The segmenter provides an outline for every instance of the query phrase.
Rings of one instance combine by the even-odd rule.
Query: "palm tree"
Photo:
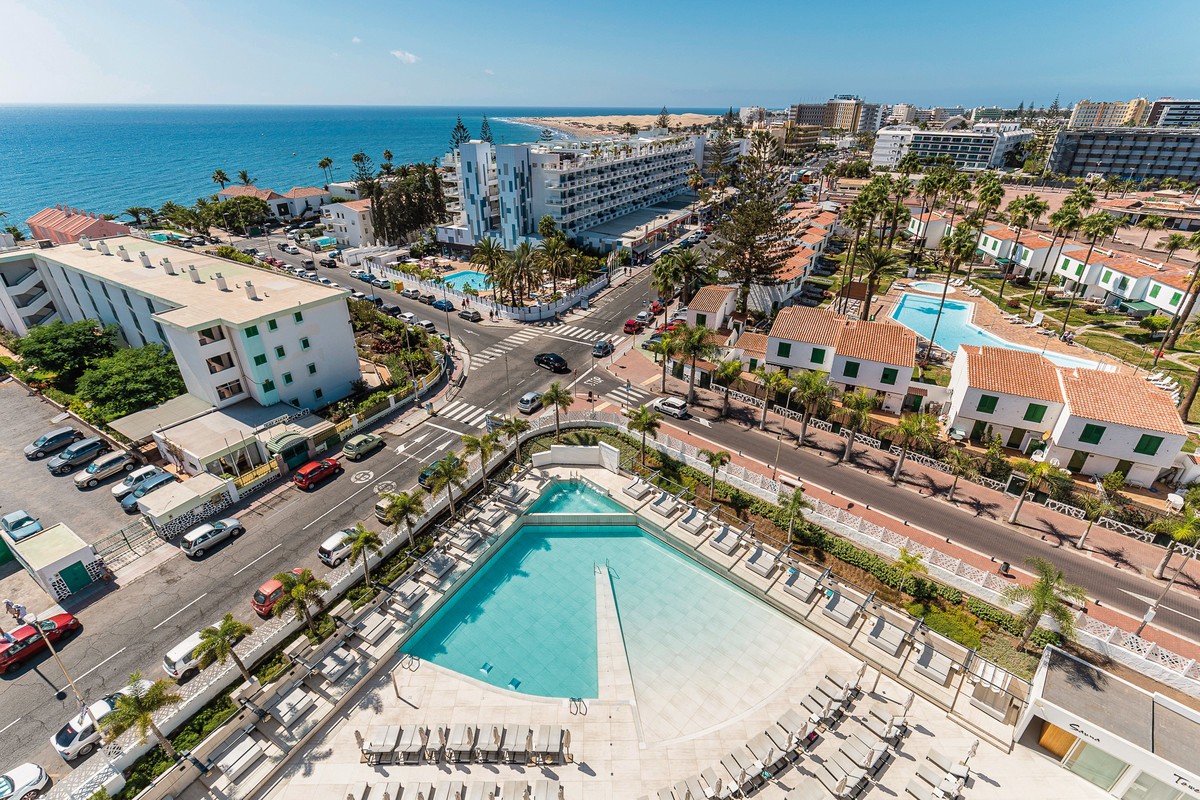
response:
[[[560,412],[564,409],[568,409],[574,402],[574,396],[571,390],[563,387],[560,382],[555,381],[549,387],[542,395],[542,403],[548,407],[553,407],[555,415],[555,438],[557,442],[560,438]]]
[[[691,370],[689,376],[687,398],[687,403],[695,403],[695,385],[697,374],[697,361],[702,358],[707,360],[720,350],[716,345],[709,341],[709,336],[714,332],[703,325],[692,327],[685,325],[675,331],[675,338],[678,342],[679,354],[685,359],[690,361]]]
[[[891,477],[892,483],[895,484],[899,482],[905,460],[911,448],[926,448],[938,439],[940,428],[937,418],[931,414],[917,413],[903,417],[894,425],[886,429],[885,434],[902,448]]]
[[[573,251],[566,239],[559,235],[555,235],[543,240],[537,248],[537,255],[540,264],[550,272],[552,280],[552,291],[557,295],[557,280],[565,271]]]
[[[532,427],[529,421],[520,417],[512,417],[505,422],[498,431],[503,434],[506,439],[516,442],[515,462],[518,468],[521,462],[520,443],[520,437]]]
[[[654,353],[656,358],[660,355],[662,356],[662,368],[660,392],[666,393],[666,382],[670,359],[680,352],[680,343],[674,332],[664,332],[660,340],[652,343],[649,349]]]
[[[1089,247],[1083,263],[1083,270],[1086,275],[1091,256],[1097,243],[1115,232],[1118,224],[1117,219],[1105,212],[1101,211],[1090,214],[1081,221],[1080,228],[1082,232],[1090,237]],[[1066,333],[1070,315],[1073,309],[1078,292],[1078,285],[1076,291],[1072,291],[1060,333],[1061,336]]]
[[[350,540],[350,549],[349,558],[351,562],[357,559],[361,559],[364,573],[364,584],[370,586],[369,555],[381,552],[383,543],[378,533],[367,528],[361,523],[356,523],[352,530],[353,534]]]
[[[244,680],[250,682],[254,679],[234,647],[235,643],[253,632],[253,627],[234,619],[233,614],[227,613],[217,625],[205,628],[200,632],[201,640],[194,653],[199,658],[202,665],[214,663],[224,664],[227,658],[232,658]]]
[[[393,533],[398,533],[399,526],[403,524],[407,527],[408,541],[411,542],[413,538],[412,522],[425,512],[424,499],[417,493],[397,492],[383,495],[388,502],[384,516],[384,523],[392,528]]]
[[[804,370],[791,377],[792,386],[798,403],[802,411],[801,429],[797,441],[797,447],[803,446],[809,424],[814,415],[824,407],[827,407],[837,394],[835,387],[828,382],[826,372]]]
[[[1115,508],[1114,504],[1099,496],[1086,494],[1079,499],[1079,504],[1084,513],[1084,517],[1088,523],[1083,533],[1075,543],[1075,549],[1082,549],[1087,537],[1096,521],[1100,518],[1112,512]]]
[[[502,284],[499,279],[504,266],[508,260],[508,255],[500,241],[491,237],[484,237],[475,246],[470,258],[471,263],[481,266],[494,287],[498,287]]]
[[[322,170],[326,177],[328,182],[332,182],[332,177],[331,168],[333,164],[333,159],[329,157],[324,157],[317,162],[318,168]]]
[[[304,622],[313,638],[319,637],[312,614],[312,607],[320,608],[324,600],[324,593],[330,589],[330,584],[315,577],[309,569],[305,568],[299,574],[289,571],[279,573],[274,576],[274,580],[279,581],[283,586],[284,591],[272,610],[273,616],[283,616],[290,608],[296,619]]]
[[[878,406],[879,398],[863,386],[853,391],[842,396],[839,415],[850,432],[839,463],[847,461],[850,457],[856,435],[870,423],[871,413]]]
[[[1193,267],[1189,281],[1184,294],[1186,299],[1180,311],[1172,316],[1172,327],[1168,329],[1168,334],[1165,339],[1162,349],[1174,349],[1181,333],[1187,322],[1191,317],[1197,298],[1197,288],[1200,284],[1200,260]],[[1196,251],[1200,252],[1200,231],[1196,231],[1187,240],[1187,246]]]
[[[510,279],[510,288],[513,294],[513,306],[522,305],[524,297],[529,293],[532,284],[536,285],[540,276],[540,267],[536,252],[529,241],[522,241],[516,246],[509,259]]]
[[[979,462],[964,449],[953,447],[947,453],[943,461],[949,468],[950,473],[955,477],[948,492],[947,501],[952,503],[957,486],[961,477],[971,480],[979,475]]]
[[[1015,223],[1017,227],[1016,239],[1019,240],[1026,227],[1032,228],[1048,210],[1049,206],[1047,202],[1039,198],[1036,194],[1031,193],[1014,199],[1006,208],[1010,218],[1010,224]],[[1003,293],[1008,275],[1010,270],[1006,268],[1003,274],[998,293],[997,303],[1003,300]]]
[[[1062,572],[1051,562],[1039,557],[1031,557],[1025,561],[1033,570],[1036,576],[1032,585],[1014,584],[1004,591],[1004,598],[1010,603],[1025,603],[1028,607],[1020,617],[1024,625],[1024,630],[1016,649],[1023,649],[1036,629],[1042,616],[1049,616],[1055,621],[1062,636],[1067,639],[1073,638],[1075,618],[1071,607],[1067,601],[1082,603],[1087,600],[1084,588],[1066,582]]]
[[[722,402],[721,417],[727,417],[729,408],[731,387],[740,377],[744,369],[744,365],[739,359],[720,359],[714,362],[714,366],[711,376],[713,383],[719,385],[724,389]]]
[[[699,288],[707,284],[712,279],[712,271],[709,266],[703,263],[699,251],[695,249],[688,249],[674,255],[675,267],[681,291],[680,299],[682,303],[688,303]]]
[[[781,493],[778,499],[778,506],[787,513],[789,521],[788,532],[788,543],[792,542],[795,521],[797,517],[803,518],[803,510],[812,510],[813,506],[804,496],[804,487],[797,486],[788,492]]]
[[[1155,579],[1163,579],[1171,558],[1179,545],[1195,545],[1200,543],[1200,515],[1191,506],[1185,506],[1181,514],[1158,519],[1150,526],[1153,532],[1165,534],[1170,540],[1163,557],[1153,573]]]
[[[495,452],[499,437],[499,432],[493,431],[480,436],[466,434],[461,437],[464,455],[471,456],[476,454],[480,456],[484,494],[488,491],[487,475],[487,466]]]
[[[897,584],[893,587],[901,591],[910,578],[914,578],[917,574],[928,574],[928,570],[924,562],[924,557],[920,554],[911,552],[905,547],[901,547],[895,564],[892,566],[897,579]]]
[[[1171,233],[1155,245],[1156,249],[1163,250],[1166,254],[1166,263],[1169,263],[1172,256],[1175,252],[1188,246],[1188,237],[1180,233]]]
[[[148,734],[152,733],[165,753],[172,762],[180,760],[177,752],[152,718],[159,711],[181,701],[181,696],[172,690],[176,684],[166,679],[157,680],[147,687],[142,686],[142,675],[138,670],[129,675],[130,690],[124,694],[117,695],[114,701],[112,711],[100,722],[111,742],[130,729],[136,729],[140,737],[139,744],[145,744]]]
[[[672,297],[680,286],[682,281],[682,272],[677,255],[673,253],[659,258],[650,269],[650,287],[656,291],[661,298],[667,299]]]
[[[759,430],[765,430],[767,413],[773,400],[778,392],[782,391],[791,384],[789,378],[782,370],[769,370],[764,366],[759,366],[753,372],[764,390],[764,404],[759,423]]]
[[[1015,524],[1026,500],[1029,495],[1036,495],[1045,485],[1062,479],[1062,471],[1047,460],[1038,462],[1030,461],[1022,461],[1015,465],[1016,470],[1023,473],[1027,476],[1027,486],[1021,493],[1017,503],[1008,519],[1009,524]]]
[[[211,177],[212,182],[219,184],[220,188],[224,189],[226,185],[231,182],[231,181],[226,172],[221,169],[215,169]]]
[[[454,501],[453,488],[462,486],[468,476],[468,472],[466,464],[460,460],[453,451],[449,451],[446,456],[432,464],[433,470],[429,478],[428,487],[431,494],[435,494],[445,488],[452,518],[456,513]]]
[[[1048,218],[1052,231],[1049,252],[1042,266],[1045,273],[1044,281],[1039,278],[1030,296],[1027,315],[1031,319],[1033,315],[1033,306],[1037,295],[1040,290],[1044,299],[1054,272],[1054,267],[1050,256],[1060,236],[1064,243],[1070,235],[1079,228],[1082,221],[1079,207],[1070,202],[1069,197],[1065,204]]]
[[[972,219],[966,219],[947,236],[943,238],[942,251],[946,259],[947,269],[934,325],[929,338],[931,346],[926,352],[927,356],[932,350],[932,345],[936,343],[936,336],[949,292],[949,283],[958,266],[973,255],[977,247],[979,232]]]
[[[629,414],[627,425],[629,430],[641,434],[641,450],[640,457],[642,465],[645,466],[646,436],[657,439],[657,434],[664,416],[643,404]]]
[[[867,282],[867,291],[863,306],[862,319],[869,320],[870,316],[871,301],[880,277],[883,273],[901,264],[902,258],[894,251],[882,246],[875,247],[868,244],[863,250],[861,257]]]
[[[731,458],[731,454],[724,450],[719,450],[715,451],[701,448],[700,453],[701,458],[704,459],[711,469],[710,490],[710,500],[714,498],[715,490],[716,474],[718,469],[729,462]]]
[[[1144,217],[1136,223],[1135,227],[1145,231],[1143,242],[1140,247],[1145,249],[1147,244],[1148,238],[1151,232],[1163,230],[1166,225],[1166,219],[1162,216],[1150,214]]]
[[[993,215],[1002,203],[1004,195],[1004,189],[993,171],[982,174],[977,182],[977,203],[976,210],[981,215],[980,226],[981,231],[985,230],[989,217]],[[966,278],[970,281],[975,259],[972,257]]]
[[[242,170],[237,173],[237,178],[241,186],[248,186],[253,185],[254,179],[251,178],[247,170]]]
[[[135,207],[126,208],[122,215],[131,217],[133,225],[137,226],[141,226],[143,221],[143,217],[149,218],[154,213],[154,209],[147,207]]]

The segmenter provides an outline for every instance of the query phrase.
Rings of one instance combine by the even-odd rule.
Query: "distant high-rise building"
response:
[[[976,123],[985,122],[997,122],[1005,119],[1008,115],[1008,111],[1003,108],[994,106],[990,107],[977,107],[971,113],[971,120]]]
[[[911,104],[905,103],[900,103],[892,106],[888,118],[888,120],[894,124],[910,124],[916,121],[917,108]]]
[[[872,153],[872,168],[893,169],[905,154],[912,152],[924,163],[942,157],[948,157],[956,167],[966,170],[981,170],[1002,166],[1008,154],[1019,144],[1032,138],[1032,131],[1020,128],[1016,123],[980,123],[967,130],[924,130],[912,125],[889,126],[879,130]]]
[[[768,112],[765,108],[757,106],[746,106],[739,109],[739,118],[742,123],[748,125],[764,122],[767,118]]]
[[[1200,127],[1200,100],[1183,100],[1167,97],[1163,97],[1153,102],[1147,110],[1144,118],[1146,125],[1154,127]]]
[[[824,128],[826,113],[826,103],[803,103],[792,105],[790,110],[793,123],[797,125],[815,125]]]
[[[1117,127],[1113,128],[1064,129],[1057,134],[1049,160],[1049,168],[1052,172],[1073,177],[1084,177],[1095,174],[1139,180],[1168,177],[1189,182],[1200,182],[1200,128],[1189,129],[1154,127]]]
[[[1130,101],[1116,102],[1095,102],[1088,100],[1078,102],[1074,107],[1068,123],[1068,128],[1084,128],[1115,127],[1140,124],[1148,110],[1148,104],[1146,98],[1136,98]]]

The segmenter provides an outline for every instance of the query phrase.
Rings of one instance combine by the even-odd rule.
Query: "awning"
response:
[[[1135,313],[1152,313],[1158,310],[1156,306],[1146,301],[1122,301],[1119,306],[1125,310]]]
[[[273,454],[279,454],[295,443],[306,441],[305,437],[297,433],[291,432],[286,432],[273,437],[267,444],[267,451]]]

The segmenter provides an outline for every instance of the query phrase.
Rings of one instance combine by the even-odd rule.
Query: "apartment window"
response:
[[[319,402],[323,397],[323,390],[319,388],[314,390],[314,399]]]
[[[898,375],[898,370],[895,368],[884,368],[882,372],[881,381],[883,384],[890,385],[895,385]]]
[[[310,349],[310,342],[308,337],[304,337],[300,339],[300,344],[302,351],[306,351]]]
[[[143,298],[146,305],[150,313],[154,313],[154,309],[153,302],[148,298]]]
[[[1182,294],[1178,292],[1174,292],[1172,296],[1170,303],[1171,306],[1175,306],[1179,304],[1179,303],[1182,298]]]
[[[295,323],[299,324],[303,322],[303,316],[302,312],[298,311],[294,312],[293,316]]]
[[[264,366],[267,362],[267,358],[265,354],[256,354],[253,359],[253,363],[257,366]]]
[[[1040,404],[1030,403],[1023,417],[1024,420],[1036,423],[1042,423],[1048,407]]]
[[[858,375],[860,366],[859,362],[851,361],[846,361],[843,368],[843,376],[849,378],[856,378]]]
[[[1065,257],[1064,257],[1062,261],[1061,268],[1065,271],[1069,266],[1069,259]]]
[[[697,326],[705,326],[707,322],[707,315],[705,314],[697,313],[696,318],[696,322]]]
[[[309,375],[313,375],[317,374],[317,368],[314,362],[307,365],[307,371]]]
[[[197,333],[201,345],[205,345],[225,339],[223,331],[220,327],[214,327],[203,329]]]
[[[1161,287],[1157,285],[1151,287],[1149,294],[1149,298],[1156,298],[1160,291]]]
[[[277,359],[282,359],[286,357],[285,347],[280,346],[276,346],[274,349],[275,355]]]
[[[1077,277],[1081,277],[1083,272],[1084,266],[1083,264],[1080,264],[1077,268],[1075,273]]]
[[[249,338],[257,337],[259,335],[259,331],[257,326],[250,326],[245,329],[245,335]]]
[[[813,347],[811,353],[810,363],[824,363],[827,351],[823,348]]]
[[[223,385],[218,386],[216,390],[219,398],[223,400],[229,399],[243,393],[243,389],[240,381],[234,381]]]
[[[982,413],[993,413],[997,407],[998,401],[998,397],[992,395],[982,394],[979,399],[976,410]]]
[[[293,375],[289,372],[285,372],[282,376],[284,385],[291,385],[293,382]]]
[[[786,358],[790,357],[791,347],[791,343],[785,342],[780,342],[777,346],[777,356],[781,358]]]
[[[268,328],[271,331],[276,331],[278,328],[278,324],[277,320],[273,319],[269,319],[267,322]]]
[[[1107,283],[1111,280],[1112,274],[1110,270],[1107,269],[1103,271],[1101,279],[1101,283]]]
[[[275,385],[272,380],[268,379],[263,381],[262,388],[264,393],[266,392],[270,392],[275,390]]]
[[[1105,426],[1092,424],[1085,424],[1082,432],[1079,438],[1081,442],[1091,444],[1099,444],[1106,429]]]
[[[299,398],[290,398],[287,402],[294,407],[298,407],[300,404]]]
[[[1164,440],[1163,437],[1146,434],[1141,436],[1137,444],[1134,448],[1135,453],[1151,456],[1155,455]]]

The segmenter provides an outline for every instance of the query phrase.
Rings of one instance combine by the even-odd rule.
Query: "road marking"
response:
[[[369,470],[354,472],[350,479],[355,484],[367,483],[374,478],[374,472]]]
[[[407,446],[407,443],[402,443],[396,447],[393,451],[398,455],[403,453]]]
[[[425,421],[424,425],[435,428],[442,431],[453,434],[456,436],[461,436],[462,432],[451,429],[445,427],[429,421]]]
[[[1152,598],[1124,589],[1120,589],[1120,591],[1132,597],[1148,604],[1152,602]]]
[[[19,717],[8,725],[3,728],[0,728],[0,734],[2,734],[10,728],[17,724],[17,723],[23,718]]]
[[[691,421],[702,426],[710,428],[712,427],[712,423],[708,420],[692,416]]]
[[[165,618],[157,625],[152,628],[152,630],[157,630],[179,614],[205,597],[208,593],[203,593],[192,601],[179,608],[176,612]]]
[[[429,434],[424,433],[414,439],[410,442],[415,445],[420,444],[423,440],[427,438]]]
[[[386,480],[378,483],[373,487],[377,494],[381,494],[391,493],[395,491],[397,487],[395,481]]]
[[[104,660],[100,662],[90,669],[82,673],[75,676],[75,681],[78,682],[98,669],[109,661],[115,658],[127,649],[123,647]],[[69,685],[57,688],[57,692],[65,692],[70,688]]]
[[[1169,606],[1160,604],[1159,609],[1169,611],[1180,616],[1182,616],[1195,621],[1200,621],[1200,618],[1191,615]]]
[[[233,575],[236,576],[267,556],[268,555],[281,547],[283,543],[281,543],[276,545],[276,546],[265,552],[257,558],[241,567],[241,568],[234,572]]]

